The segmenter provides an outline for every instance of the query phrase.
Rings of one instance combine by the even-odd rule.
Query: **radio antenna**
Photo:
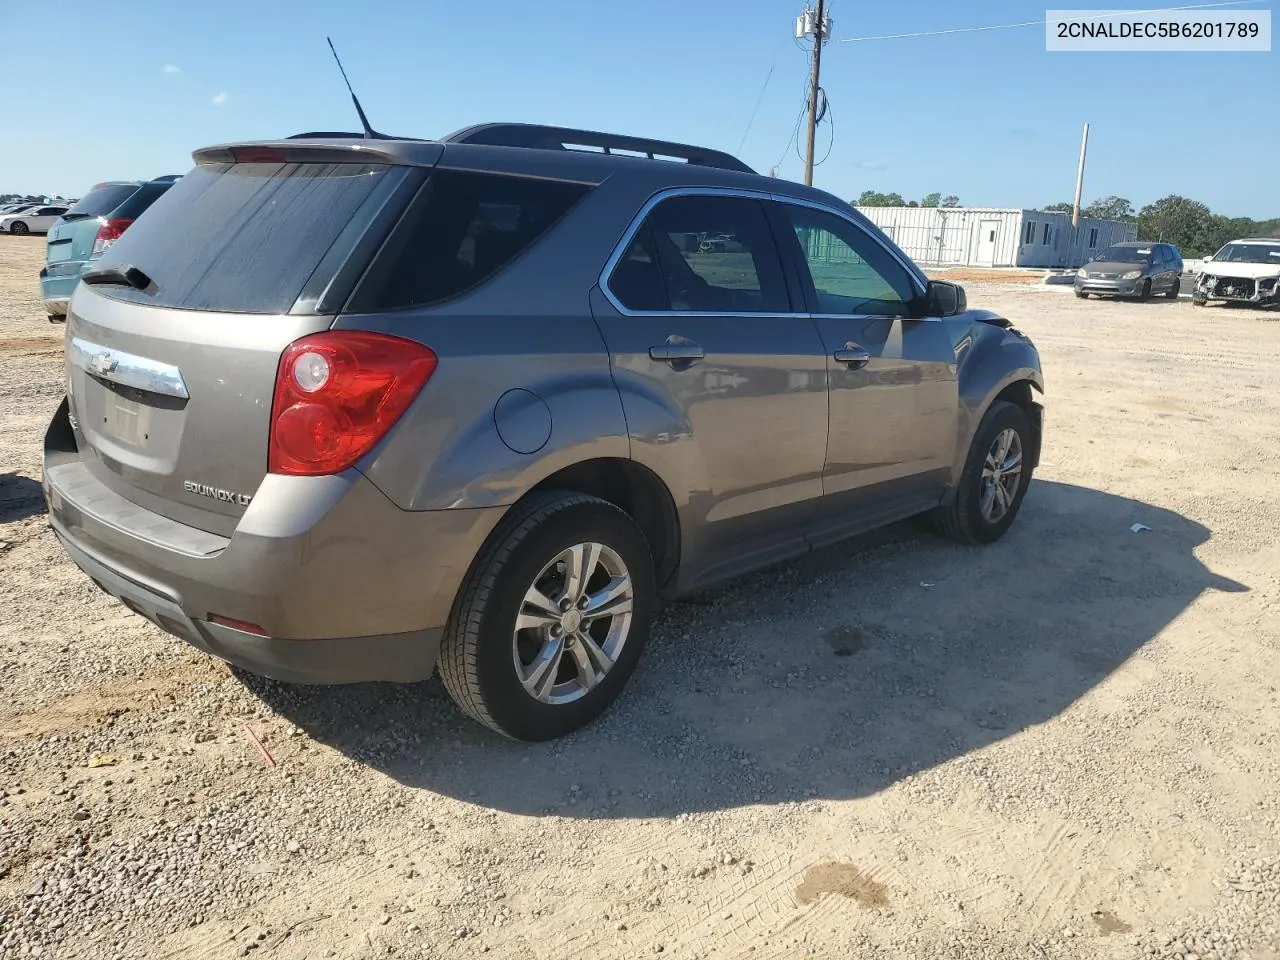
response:
[[[347,87],[362,126],[365,139],[387,139],[384,135],[380,134],[373,130],[351,85],[331,39],[326,37],[327,42],[338,66],[344,81]]]

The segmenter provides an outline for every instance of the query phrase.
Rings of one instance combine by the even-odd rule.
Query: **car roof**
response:
[[[328,163],[357,160],[404,165],[475,168],[491,167],[499,172],[560,177],[597,184],[624,172],[649,180],[656,190],[677,186],[718,187],[782,195],[818,201],[846,212],[854,209],[845,201],[824,191],[790,181],[763,176],[735,157],[709,148],[617,134],[531,124],[489,123],[463,128],[435,141],[340,132],[303,133],[281,140],[228,143],[196,150],[192,155],[197,163],[228,162],[236,150],[258,149],[279,151],[287,156],[324,158]]]
[[[1228,241],[1228,243],[1259,244],[1273,244],[1280,243],[1280,238],[1243,238],[1243,239]]]

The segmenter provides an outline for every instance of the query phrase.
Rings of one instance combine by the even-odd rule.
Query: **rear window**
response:
[[[122,285],[100,285],[96,289],[107,296],[158,306],[223,312],[275,314],[288,312],[320,266],[335,275],[346,259],[325,256],[342,236],[365,230],[363,213],[380,204],[405,175],[405,168],[379,164],[292,163],[201,164],[160,197],[149,215],[138,220],[98,263],[98,268],[132,265],[150,277],[153,287],[144,292]]]
[[[174,185],[170,182],[145,183],[109,213],[112,218],[117,218],[134,220],[146,210],[162,195]]]
[[[70,208],[66,216],[75,215],[79,218],[104,216],[117,207],[139,189],[138,184],[109,184],[94,189]]]
[[[373,311],[437,303],[473,289],[507,266],[559,221],[590,188],[581,184],[496,175],[441,171],[432,174],[422,193],[411,206],[400,228],[358,289],[351,308],[360,311]]]

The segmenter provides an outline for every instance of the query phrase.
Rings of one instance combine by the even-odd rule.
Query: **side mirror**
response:
[[[1208,262],[1212,261],[1213,257],[1211,255],[1207,255],[1202,258],[1202,262]]]
[[[967,310],[967,300],[964,290],[960,285],[946,281],[932,280],[928,282],[925,298],[926,315],[944,317],[957,315]]]

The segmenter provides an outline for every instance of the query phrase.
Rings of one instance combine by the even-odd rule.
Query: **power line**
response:
[[[741,139],[734,154],[740,155],[744,146],[764,97],[777,64],[776,60],[771,67],[763,84]]]
[[[840,43],[859,42],[935,36],[1037,26],[1042,26],[1048,23],[1047,19],[1011,23],[953,28],[886,35],[841,38]],[[1129,11],[1117,11],[1110,14],[1102,14],[1096,18],[1101,20],[1145,14],[1237,6],[1259,2],[1259,0],[1224,0],[1219,2]]]

